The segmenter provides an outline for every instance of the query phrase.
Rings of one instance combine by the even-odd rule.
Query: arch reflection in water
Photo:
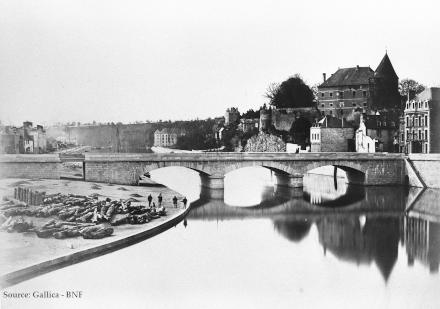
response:
[[[348,183],[345,171],[332,166],[328,166],[316,169],[305,175],[304,180],[304,198],[312,204],[333,207],[338,207],[345,206],[355,201],[359,201],[363,199],[365,195],[365,187],[357,185],[352,185]]]

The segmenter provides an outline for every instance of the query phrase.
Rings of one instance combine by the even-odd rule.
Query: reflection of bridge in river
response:
[[[382,187],[367,187],[353,186],[352,191],[338,199],[339,201],[343,200],[343,207],[333,208],[314,205],[307,201],[293,189],[278,187],[270,199],[263,200],[260,204],[249,207],[232,207],[225,204],[223,200],[217,199],[208,199],[203,196],[209,196],[209,191],[202,191],[202,198],[192,203],[193,210],[191,212],[190,217],[194,219],[199,218],[209,220],[221,220],[236,219],[250,217],[265,217],[299,215],[303,214],[309,216],[315,215],[330,214],[337,215],[343,213],[357,213],[361,212],[376,213],[389,213],[404,212],[406,203],[406,197],[404,188],[398,187],[392,190]]]
[[[440,210],[434,207],[434,201],[438,200],[439,192],[414,189],[409,193],[403,188],[367,187],[362,200],[355,200],[344,207],[337,208],[315,206],[301,198],[281,199],[282,194],[273,199],[251,207],[233,207],[225,205],[222,200],[207,200],[201,199],[193,203],[193,208],[186,220],[241,220],[247,218],[266,218],[272,220],[275,229],[284,237],[293,242],[298,242],[306,238],[314,224],[317,229],[319,240],[325,254],[330,253],[339,259],[350,263],[361,264],[376,264],[386,282],[387,281],[398,258],[399,242],[405,244],[408,261],[408,265],[412,265],[415,260],[419,261],[433,272],[438,272],[440,260]],[[428,214],[427,210],[437,209],[435,213]],[[405,212],[408,207],[412,209],[409,213]],[[436,223],[433,218],[437,219]]]

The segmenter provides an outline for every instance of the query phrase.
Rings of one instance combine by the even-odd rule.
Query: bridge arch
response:
[[[187,168],[196,172],[197,172],[202,175],[211,175],[212,171],[208,168],[197,163],[198,162],[174,161],[164,161],[162,162],[153,162],[145,164],[142,168],[142,173],[150,172],[158,169],[170,167],[180,167]]]
[[[329,166],[333,166],[338,168],[346,172],[347,179],[349,183],[354,184],[364,184],[365,182],[366,172],[365,167],[358,163],[352,162],[342,162],[320,161],[316,161],[308,164],[304,167],[303,172],[304,174],[315,169],[322,167]]]

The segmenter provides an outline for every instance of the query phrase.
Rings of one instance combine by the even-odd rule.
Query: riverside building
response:
[[[405,151],[409,153],[440,153],[440,87],[433,87],[426,89],[421,93],[416,96],[414,100],[407,101],[404,112],[405,129],[404,134],[404,139]]]

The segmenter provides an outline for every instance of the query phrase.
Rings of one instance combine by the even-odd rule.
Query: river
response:
[[[423,191],[419,189],[398,187],[354,187],[347,185],[344,178],[315,175],[306,175],[304,192],[276,187],[270,172],[262,168],[247,168],[232,172],[226,176],[224,199],[211,199],[211,192],[201,191],[198,174],[181,168],[164,168],[151,173],[152,178],[187,196],[192,203],[193,208],[187,218],[176,226],[150,239],[106,255],[54,271],[10,287],[9,291],[82,291],[81,299],[43,299],[9,302],[7,307],[58,308],[211,308],[306,308],[312,307],[363,308],[440,308],[440,278],[439,273],[440,251],[440,219],[437,215],[439,192],[434,190]]]

